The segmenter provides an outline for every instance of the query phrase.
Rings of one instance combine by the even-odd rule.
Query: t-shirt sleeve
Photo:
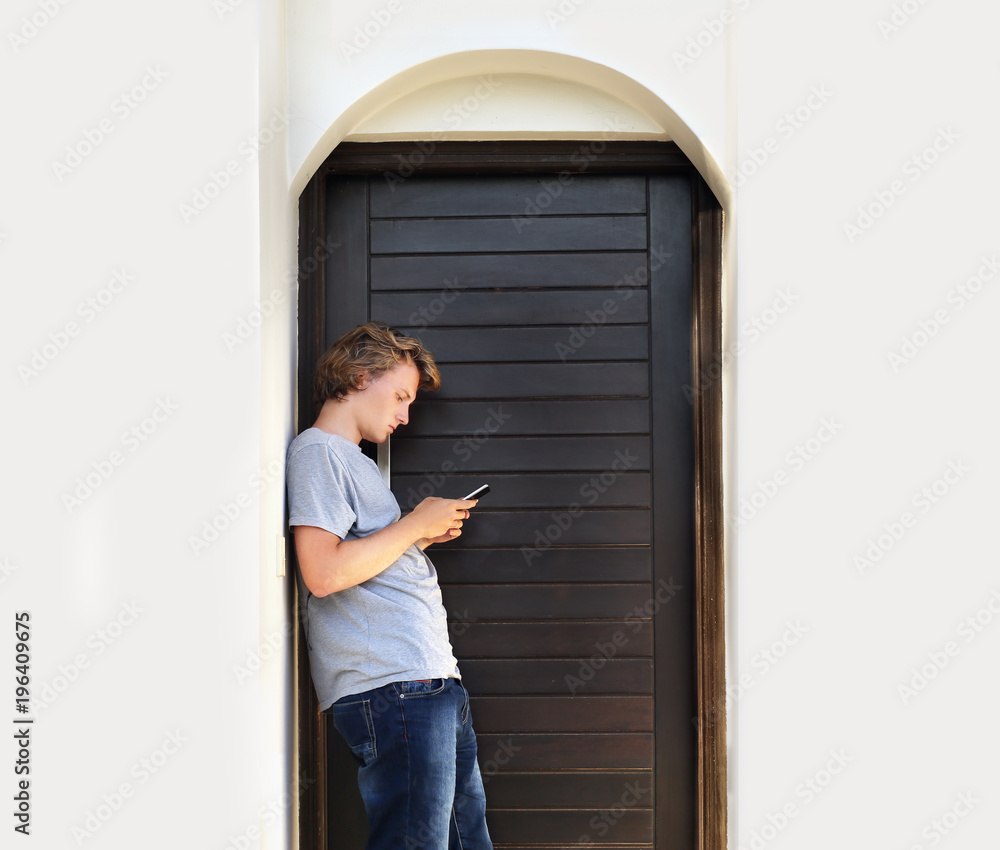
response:
[[[324,445],[312,444],[301,448],[289,456],[287,467],[287,482],[289,502],[289,526],[307,525],[319,527],[344,539],[357,520],[356,506],[357,499],[353,483],[340,459]]]

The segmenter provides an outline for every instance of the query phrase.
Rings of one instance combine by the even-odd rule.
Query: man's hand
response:
[[[441,535],[434,537],[425,537],[417,542],[418,547],[422,550],[435,543],[444,543],[454,539],[461,535],[461,521],[458,526],[450,528]],[[470,513],[469,508],[474,507],[478,500],[446,500],[435,497],[429,497],[425,502],[431,499],[438,501],[454,502],[461,506],[465,506],[463,519],[468,517]]]
[[[460,535],[463,522],[470,515],[470,509],[476,505],[476,500],[446,499],[438,497],[428,497],[418,504],[407,518],[418,524],[424,531],[420,542],[426,541],[426,545],[448,541]]]

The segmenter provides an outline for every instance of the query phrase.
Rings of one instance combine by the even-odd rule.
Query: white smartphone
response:
[[[490,490],[489,484],[484,484],[466,496],[463,497],[464,500],[471,500],[478,499],[482,496],[487,494]]]

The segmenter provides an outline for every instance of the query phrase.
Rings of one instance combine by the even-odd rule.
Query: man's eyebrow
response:
[[[398,392],[400,393],[404,400],[408,400],[412,397],[409,391],[403,387],[399,387]]]

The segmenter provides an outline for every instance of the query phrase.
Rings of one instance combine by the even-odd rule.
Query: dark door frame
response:
[[[693,372],[688,393],[692,403],[695,447],[695,510],[697,715],[691,719],[698,733],[697,820],[699,850],[725,850],[727,844],[724,535],[722,462],[723,458],[721,370],[722,356],[721,274],[722,254],[722,209],[699,174],[674,143],[664,142],[443,142],[341,143],[317,171],[301,195],[299,203],[299,260],[297,418],[299,432],[313,423],[316,411],[312,403],[312,368],[325,348],[326,294],[326,264],[332,249],[325,244],[325,175],[384,174],[389,182],[418,173],[472,174],[533,173],[689,173],[692,182],[693,316],[691,332]],[[301,629],[297,628],[296,679],[299,775],[305,777],[299,798],[299,843],[302,850],[325,850],[326,740],[311,679]],[[294,547],[289,545],[289,555],[294,565]]]

